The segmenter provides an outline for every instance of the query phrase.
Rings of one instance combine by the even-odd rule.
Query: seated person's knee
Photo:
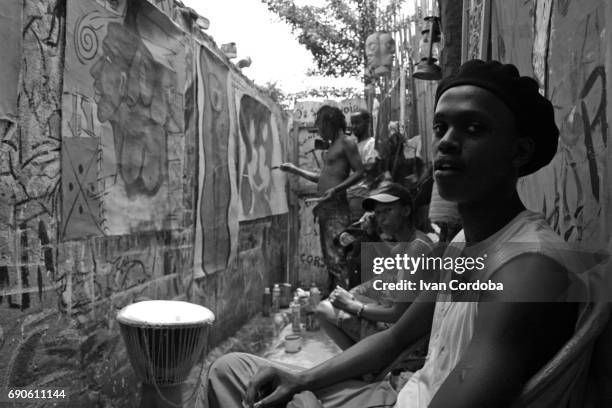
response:
[[[210,366],[208,376],[209,380],[223,378],[229,374],[233,369],[236,365],[240,358],[243,353],[233,352],[224,355],[216,359]]]

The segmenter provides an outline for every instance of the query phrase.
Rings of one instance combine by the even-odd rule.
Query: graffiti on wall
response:
[[[118,225],[122,219],[134,218],[127,213],[132,206],[140,206],[145,217],[151,203],[160,201],[161,219],[181,219],[176,207],[193,209],[197,172],[196,132],[197,107],[195,97],[195,58],[186,51],[165,55],[175,33],[161,12],[141,12],[132,26],[125,0],[29,0],[19,1],[23,14],[21,60],[18,84],[18,118],[13,122],[0,120],[0,322],[0,382],[2,386],[45,387],[71,385],[71,401],[78,406],[135,406],[137,385],[116,326],[115,314],[120,307],[144,297],[183,299],[191,293],[193,254],[193,233],[190,228],[169,231],[144,219],[131,225]],[[122,119],[116,109],[133,112],[148,139],[136,148],[132,134],[114,133],[113,122]],[[118,47],[110,37],[123,30],[136,32],[141,36],[137,47]],[[159,148],[158,157],[165,155],[166,165],[152,167],[149,154]],[[260,257],[247,263],[241,273],[247,273],[261,266],[267,261]],[[123,215],[112,204],[114,193],[128,206]],[[113,94],[113,84],[121,92],[130,77],[129,96]],[[168,93],[147,105],[151,91]],[[137,48],[127,70],[121,59]],[[222,282],[216,287],[220,297],[231,288]],[[165,141],[159,143],[159,127],[163,127]],[[192,225],[190,213],[183,218],[184,225]],[[216,330],[217,337],[227,336],[227,329]],[[157,85],[150,87],[150,74],[157,78]],[[245,286],[259,297],[261,289]],[[114,159],[131,156],[128,164]],[[253,274],[253,282],[261,283],[260,275]],[[126,231],[125,235],[97,237],[120,232]],[[224,305],[220,314],[236,305]],[[114,109],[113,102],[125,105]],[[231,281],[243,285],[243,279]]]
[[[2,12],[0,15],[0,37],[2,40],[0,43],[0,53],[3,57],[3,62],[0,66],[0,118],[5,119],[14,120],[17,116],[17,104],[19,77],[19,72],[21,60],[22,45],[21,41],[22,17],[22,11],[23,7],[20,1],[11,1],[4,4]]]
[[[53,293],[56,270],[54,263],[55,231],[60,205],[60,173],[59,168],[60,146],[60,108],[58,100],[50,90],[59,86],[61,79],[58,73],[58,58],[48,60],[44,65],[35,63],[44,59],[47,53],[57,55],[60,44],[59,29],[62,12],[62,5],[51,3],[44,13],[38,8],[34,14],[30,7],[23,7],[24,17],[23,25],[19,20],[21,41],[17,42],[24,45],[19,54],[23,60],[17,64],[22,68],[17,83],[18,93],[19,121],[0,121],[0,307],[22,311],[37,307],[48,298],[48,292]]]
[[[548,83],[548,93],[555,107],[556,120],[560,130],[559,150],[551,165],[520,183],[521,191],[526,198],[530,207],[544,212],[554,229],[567,240],[581,242],[588,245],[601,246],[605,235],[602,230],[604,211],[602,194],[609,176],[606,172],[605,162],[608,154],[608,126],[606,114],[607,102],[607,80],[605,70],[605,45],[603,40],[604,20],[604,5],[598,1],[593,0],[581,3],[567,2],[552,14],[552,35],[549,40]]]
[[[467,60],[474,59],[481,59],[481,41],[483,41],[482,34],[482,24],[484,0],[468,0],[467,23],[468,21],[468,37]]]
[[[303,282],[313,282],[322,283],[327,282],[328,275],[322,255],[320,243],[319,227],[314,218],[312,210],[316,203],[307,201],[303,197],[299,199],[299,223],[298,258],[298,281]]]
[[[491,36],[491,59],[515,64],[522,76],[534,76],[532,60],[532,54],[534,38],[532,17],[534,12],[533,8],[534,2],[531,0],[512,0],[508,1],[492,1]]]
[[[533,18],[534,31],[534,35],[532,57],[532,63],[534,76],[540,86],[545,92],[548,91],[548,72],[550,37],[550,28],[552,17],[552,0],[538,0],[535,6],[535,10]]]
[[[185,35],[157,9],[144,0],[103,3],[90,0],[81,2],[68,1],[66,60],[63,105],[63,149],[70,154],[62,155],[62,189],[64,201],[61,235],[65,240],[89,236],[112,235],[169,228],[178,208],[170,204],[171,186],[182,175],[172,171],[172,163],[183,154],[181,140],[185,133],[184,116],[185,66],[189,51]]]
[[[350,116],[360,110],[366,108],[365,100],[358,98],[353,98],[351,99],[345,99],[340,101],[330,100],[321,102],[309,101],[300,101],[296,103],[292,113],[294,121],[302,126],[313,126],[316,118],[316,113],[320,107],[327,103],[340,108],[343,112],[348,125],[350,122]]]

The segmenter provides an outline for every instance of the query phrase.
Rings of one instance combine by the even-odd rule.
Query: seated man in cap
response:
[[[515,66],[474,60],[462,65],[455,75],[442,80],[436,93],[433,129],[435,178],[441,197],[457,202],[464,228],[454,239],[443,256],[456,262],[467,257],[486,257],[485,267],[461,275],[453,268],[441,271],[439,290],[424,290],[390,329],[371,335],[340,354],[311,369],[297,372],[256,357],[242,354],[227,355],[216,361],[209,372],[208,383],[211,406],[240,407],[244,398],[247,406],[268,407],[289,401],[295,394],[307,390],[315,393],[299,396],[301,406],[348,407],[448,408],[477,407],[570,407],[580,394],[590,353],[588,348],[573,356],[560,375],[542,384],[532,396],[523,393],[527,382],[552,359],[572,336],[586,309],[583,303],[563,302],[574,283],[580,281],[564,242],[548,225],[542,215],[526,210],[517,191],[517,180],[547,165],[556,153],[558,134],[552,104],[539,93],[538,85],[533,79],[520,76]],[[429,352],[425,364],[397,391],[388,382],[364,383],[354,379],[386,366],[407,347],[430,330]],[[453,282],[478,286],[473,290],[452,289]],[[477,283],[490,281],[495,283],[496,290],[483,290]]]
[[[318,305],[316,313],[322,328],[343,350],[348,348],[363,338],[389,327],[398,320],[410,303],[409,301],[400,301],[388,290],[377,290],[373,285],[374,280],[397,281],[417,275],[404,275],[403,270],[388,271],[348,291],[338,286],[329,297]],[[373,211],[376,223],[391,247],[390,255],[403,254],[414,256],[429,254],[432,249],[432,242],[428,236],[414,227],[413,198],[407,189],[398,184],[389,184],[374,192],[362,202],[365,211]]]

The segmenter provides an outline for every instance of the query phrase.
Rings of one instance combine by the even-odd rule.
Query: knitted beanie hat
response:
[[[519,176],[523,176],[533,173],[549,163],[556,154],[559,134],[555,121],[552,103],[539,93],[539,86],[533,78],[520,76],[517,68],[511,64],[505,64],[495,61],[470,60],[461,65],[457,73],[442,80],[437,88],[435,100],[435,107],[443,93],[453,87],[464,85],[471,85],[483,88],[497,96],[515,115],[518,130],[522,136],[531,138],[534,142],[535,147],[532,159],[519,170]]]

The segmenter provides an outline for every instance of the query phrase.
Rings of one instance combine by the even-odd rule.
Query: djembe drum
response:
[[[209,328],[214,320],[214,314],[206,308],[199,305],[180,301],[153,300],[139,302],[126,306],[118,313],[117,318],[131,364],[138,378],[142,381],[141,408],[166,408],[183,406],[183,385],[195,363],[201,356],[207,345]],[[194,396],[198,385],[188,400]]]

